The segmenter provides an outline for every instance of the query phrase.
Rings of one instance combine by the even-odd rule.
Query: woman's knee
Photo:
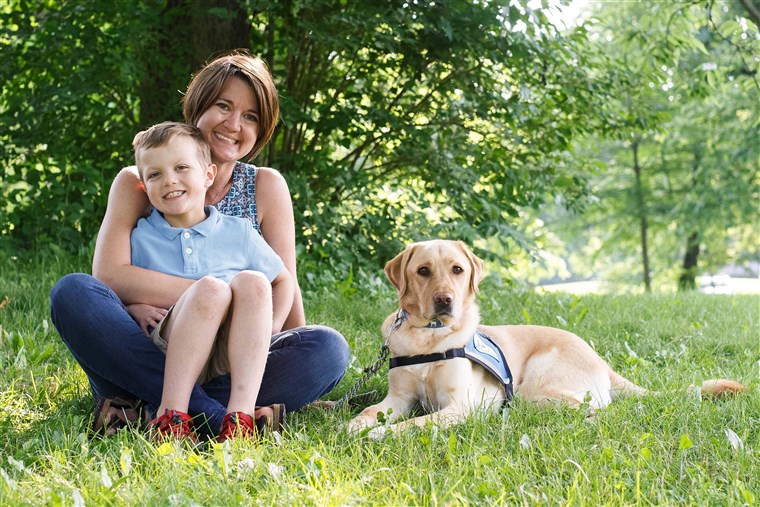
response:
[[[71,273],[64,276],[51,288],[50,295],[50,299],[51,303],[56,305],[63,302],[70,301],[73,295],[80,295],[92,284],[94,280],[92,276],[82,273]]]
[[[90,275],[83,273],[72,273],[64,276],[52,287],[49,293],[51,314],[52,318],[61,317],[65,318],[70,314],[75,316],[84,314],[83,308],[90,312],[97,312],[100,308],[117,306],[124,307],[114,292],[99,280]]]
[[[319,360],[331,365],[334,369],[342,374],[347,367],[350,357],[350,349],[348,343],[341,333],[334,329],[326,326],[318,325],[308,325],[299,333],[303,341],[310,342],[310,347],[314,347],[315,355]]]
[[[323,345],[327,352],[326,353],[332,357],[337,367],[345,371],[348,365],[350,354],[350,348],[344,336],[336,330],[325,326],[313,326],[318,329]]]

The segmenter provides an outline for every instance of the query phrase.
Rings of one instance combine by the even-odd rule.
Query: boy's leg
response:
[[[327,394],[339,383],[347,368],[350,352],[345,338],[337,331],[326,326],[312,325],[291,329],[277,334],[272,337],[262,382],[257,401],[257,405],[263,406],[278,403],[285,403],[287,412],[293,412]],[[211,380],[202,386],[206,393],[224,406],[229,402],[230,388],[230,375],[225,375]]]
[[[165,409],[188,412],[191,394],[201,372],[208,359],[218,331],[226,315],[231,302],[231,292],[229,287],[224,281],[211,277],[204,277],[196,282],[182,295],[164,324],[160,335],[168,342],[162,396],[158,414],[163,414]]]
[[[230,396],[227,408],[228,413],[242,412],[253,416],[266,363],[272,326],[272,299],[271,284],[263,274],[251,271],[242,271],[235,276],[230,285],[232,293],[232,304],[229,320],[229,332],[227,338],[227,352],[231,383]]]

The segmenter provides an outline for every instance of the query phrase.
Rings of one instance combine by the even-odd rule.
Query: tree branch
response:
[[[753,4],[753,0],[740,0],[741,3],[745,8],[756,27],[760,28],[760,8]]]

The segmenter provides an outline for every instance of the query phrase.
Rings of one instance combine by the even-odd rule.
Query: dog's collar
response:
[[[395,319],[389,330],[389,335],[393,333],[401,326],[403,322],[407,321],[409,316],[408,312],[402,308],[400,308],[396,315]],[[443,322],[437,319],[429,321],[425,328],[442,328],[446,326]]]
[[[459,358],[466,358],[481,365],[489,373],[498,379],[505,391],[505,405],[513,399],[513,385],[511,372],[501,349],[487,336],[477,330],[463,347],[450,349],[443,352],[410,356],[398,356],[390,358],[389,369],[397,367],[408,366]],[[394,326],[398,321],[398,315]]]

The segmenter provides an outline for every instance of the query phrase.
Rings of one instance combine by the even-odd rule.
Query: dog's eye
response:
[[[425,266],[418,268],[417,273],[422,276],[425,277],[429,276],[430,274],[430,269],[427,267],[423,267]]]
[[[452,272],[455,274],[461,274],[465,271],[464,270],[461,266],[456,266],[456,265],[452,268]]]

